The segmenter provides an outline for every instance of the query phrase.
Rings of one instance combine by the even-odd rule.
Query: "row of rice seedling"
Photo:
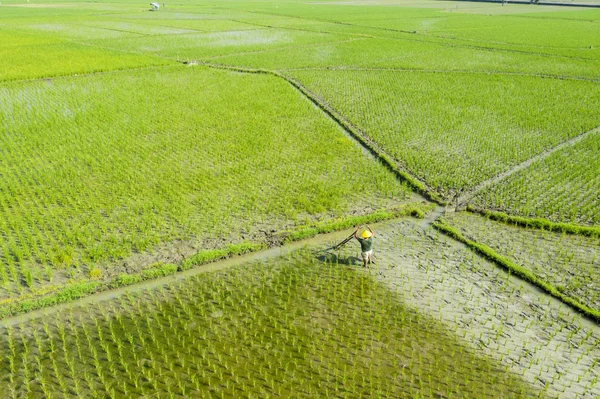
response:
[[[174,64],[165,57],[188,59],[183,55],[198,46],[206,46],[208,51],[214,48],[249,49],[251,44],[261,45],[285,39],[285,43],[296,40],[292,31],[289,36],[282,32],[271,31],[247,41],[239,31],[260,29],[255,26],[227,19],[240,17],[240,13],[223,13],[216,19],[204,19],[197,11],[189,15],[200,19],[181,19],[181,15],[174,11],[181,8],[173,5],[173,12],[161,13],[161,17],[156,20],[131,20],[132,16],[148,14],[147,9],[115,4],[114,7],[129,14],[107,17],[99,12],[98,4],[82,3],[75,7],[58,7],[64,11],[58,13],[54,7],[39,7],[33,13],[31,8],[8,7],[2,8],[13,12],[1,14],[0,23],[8,28],[0,36],[7,38],[0,45],[0,55],[4,54],[0,80],[25,79],[68,75]],[[110,44],[126,38],[139,38],[130,45]],[[176,19],[164,18],[169,15],[174,15]],[[210,34],[198,36],[199,32]],[[226,31],[230,33],[217,34]]]
[[[337,110],[415,175],[449,198],[565,140],[595,128],[600,122],[595,110],[599,108],[600,94],[598,85],[592,82],[551,80],[524,76],[496,76],[407,71],[297,71],[288,72],[317,96]]]
[[[297,253],[268,264],[254,264],[214,274],[208,274],[159,289],[125,296],[83,309],[76,308],[0,329],[1,387],[11,397],[132,397],[149,396],[172,397],[432,397],[436,396],[519,397],[539,397],[518,377],[505,371],[496,363],[476,354],[437,322],[403,306],[394,294],[369,276],[341,266],[322,263],[309,254]]]
[[[438,18],[396,19],[392,18],[383,20],[362,22],[362,24],[374,27],[409,30],[424,34],[451,39],[460,40],[465,43],[488,44],[496,45],[501,44],[545,53],[568,54],[597,58],[597,54],[592,51],[584,52],[583,48],[592,49],[599,45],[598,38],[600,31],[596,23],[591,21],[552,19],[541,19],[536,16],[518,15],[487,15],[448,14]],[[534,35],[541,30],[550,33],[546,35]],[[567,49],[577,50],[572,52],[564,51]],[[438,11],[438,15],[445,13]]]
[[[229,65],[280,70],[303,68],[357,69],[385,69],[390,68],[445,71],[453,71],[462,73],[469,72],[481,74],[514,74],[555,75],[580,79],[599,79],[600,61],[516,52],[496,51],[467,47],[455,47],[443,42],[438,43],[417,41],[408,39],[403,40],[386,38],[358,38],[343,41],[323,43],[311,47],[309,51],[297,51],[287,48],[257,53],[227,55],[211,58],[212,62]]]
[[[394,8],[385,10],[385,17],[377,17],[382,11],[382,7],[368,7],[369,11],[375,13],[366,18],[364,10],[357,21],[353,13],[346,14],[344,7],[321,5],[315,15],[302,16],[306,11],[303,6],[282,5],[281,9],[263,9],[260,5],[242,6],[247,12],[239,10],[221,10],[216,14],[205,14],[206,9],[201,7],[185,9],[185,13],[177,6],[162,14],[149,17],[148,13],[136,13],[111,16],[126,21],[134,18],[156,27],[165,26],[213,31],[238,30],[268,28],[272,34],[311,33],[327,32],[344,34],[348,37],[387,37],[395,39],[377,51],[372,48],[383,46],[381,41],[360,49],[360,54],[372,52],[381,53],[377,60],[370,56],[356,58],[357,51],[351,52],[355,62],[367,61],[369,66],[405,67],[419,64],[423,67],[434,64],[438,67],[470,68],[487,66],[489,70],[526,71],[538,73],[597,76],[597,54],[592,50],[583,53],[563,54],[560,47],[531,47],[531,43],[504,43],[512,33],[525,29],[538,31],[548,24],[576,26],[568,40],[585,41],[594,37],[594,26],[576,21],[546,20],[531,16],[480,15],[448,14],[445,10],[401,9]],[[183,42],[167,37],[154,41],[152,47],[139,45],[129,50],[165,53],[163,39],[169,41],[169,47],[190,47]],[[306,52],[286,47],[279,59],[290,57],[286,64],[306,64]],[[221,48],[218,54],[193,51],[196,58],[219,55],[248,50],[240,48],[241,42],[227,40],[227,46],[234,45],[231,49]],[[240,61],[247,63],[246,58],[263,63],[254,67],[269,67],[274,61],[268,55],[261,56],[264,45],[257,55],[244,56]],[[322,63],[329,55],[330,43],[323,43],[322,48],[308,53],[317,57],[312,61]],[[481,41],[480,30],[503,29],[503,34],[496,35],[498,42]],[[447,34],[446,29],[455,32],[458,26],[464,42],[456,42],[456,37],[442,38],[421,34]],[[406,54],[408,42],[422,49],[414,54]],[[201,47],[212,46],[210,37],[205,37],[198,43]],[[92,26],[102,27],[104,22],[96,17]],[[181,55],[192,49],[178,49],[177,57],[184,59]],[[427,52],[431,46],[435,46],[435,55]],[[485,48],[478,51],[472,41]],[[418,38],[402,32],[419,33]],[[278,48],[269,44],[270,52]],[[402,46],[393,46],[401,39]],[[570,47],[580,45],[575,41]],[[273,12],[282,15],[273,17]]]
[[[423,42],[439,42],[456,47],[473,47],[484,48],[489,51],[533,53],[579,58],[598,59],[597,28],[594,23],[594,10],[587,10],[581,13],[583,17],[574,19],[566,18],[547,18],[548,15],[562,16],[566,12],[540,12],[539,8],[520,5],[511,8],[507,16],[505,9],[492,4],[475,10],[468,4],[458,4],[450,6],[441,2],[439,7],[428,9],[418,8],[417,3],[412,7],[408,3],[404,7],[364,6],[356,10],[350,10],[342,5],[322,4],[308,11],[303,5],[282,5],[274,10],[268,5],[243,5],[244,9],[263,15],[267,19],[263,22],[273,26],[292,26],[297,28],[359,33],[382,37],[403,38]],[[543,36],[535,35],[540,31],[553,32]]]
[[[558,151],[479,193],[472,201],[475,205],[522,216],[546,218],[558,222],[568,222],[589,225],[600,225],[600,207],[598,206],[600,198],[600,160],[598,156],[600,149],[600,132],[596,131],[581,141]]]
[[[147,37],[138,37],[107,40],[87,39],[84,43],[121,52],[152,55],[174,59],[184,62],[194,61],[202,58],[249,52],[256,52],[285,47],[292,49],[298,46],[303,46],[343,39],[344,36],[326,33],[276,29],[249,29],[246,24],[239,29],[224,31],[212,31],[192,34],[162,35],[154,35],[150,44]]]
[[[174,62],[149,55],[141,54],[126,54],[113,50],[97,48],[75,43],[67,42],[47,44],[43,34],[38,34],[39,41],[34,45],[12,46],[0,46],[0,81],[20,80],[110,71],[114,70],[142,68],[173,64]],[[11,32],[11,41],[13,36],[20,37],[18,32]],[[65,59],[70,59],[70,62],[65,62]]]
[[[61,38],[69,40],[76,41],[95,38],[101,40],[105,40],[121,38],[134,37],[141,35],[141,33],[130,32],[123,29],[111,29],[108,27],[92,27],[85,25],[69,23],[71,21],[65,21],[65,23],[56,23],[60,21],[54,21],[51,23],[37,23],[25,25],[17,25],[16,28],[23,30],[30,30],[34,32],[39,32],[45,36]]]
[[[439,15],[439,10],[425,8],[405,6],[399,7],[395,6],[375,5],[370,5],[366,4],[359,7],[349,7],[332,3],[328,3],[316,5],[309,7],[301,3],[286,2],[279,5],[275,8],[269,3],[256,4],[242,3],[237,5],[237,9],[244,9],[252,12],[262,18],[279,19],[294,18],[300,21],[339,22],[355,23],[358,22],[368,22],[393,18],[428,18]]]
[[[2,29],[0,33],[0,81],[11,80],[29,79],[100,72],[123,69],[131,69],[172,64],[175,62],[144,54],[128,54],[121,52],[83,44],[76,42],[91,38],[100,38],[104,40],[117,37],[140,36],[136,32],[113,28],[107,24],[103,26],[87,26],[81,22],[97,20],[99,7],[91,3],[74,6],[66,3],[58,7],[34,5],[30,7],[11,6],[4,3],[0,17],[0,25]]]
[[[0,175],[0,229],[4,235],[0,245],[0,283],[3,287],[2,298],[23,294],[47,284],[62,284],[68,280],[110,276],[115,261],[136,253],[148,253],[159,245],[177,240],[187,253],[250,240],[265,240],[276,230],[357,210],[359,203],[375,210],[407,199],[410,194],[383,166],[368,158],[328,120],[284,82],[271,77],[184,67],[128,72],[83,78],[68,78],[47,82],[16,83],[0,86]],[[140,259],[128,266],[128,272],[138,270],[152,261]],[[181,259],[178,250],[167,248],[168,252]]]
[[[260,29],[260,27],[235,20],[228,19],[228,13],[221,13],[219,19],[177,19],[173,20],[167,19],[133,21],[127,18],[107,19],[96,19],[81,22],[82,24],[104,28],[123,29],[130,31],[142,32],[149,35],[189,34],[200,32],[219,32],[249,30]],[[93,39],[91,36],[86,39]],[[235,19],[235,14],[231,16]]]
[[[600,239],[596,237],[590,237],[533,229],[525,229],[496,222],[474,214],[462,212],[446,216],[445,221],[462,232],[466,236],[475,241],[488,246],[517,264],[526,268],[543,280],[553,285],[562,292],[594,309],[600,310],[600,282],[597,277],[600,266]]]
[[[33,46],[43,44],[57,44],[62,42],[60,39],[37,34],[30,32],[22,32],[14,30],[3,29],[0,33],[0,49],[10,49],[15,50],[20,47],[27,46]],[[4,18],[2,22],[5,22]]]
[[[600,355],[600,329],[597,323],[576,312],[563,302],[558,301],[470,250],[446,235],[423,227],[423,222],[402,220],[383,223],[375,227],[377,238],[375,245],[377,264],[372,266],[371,275],[397,293],[403,303],[410,308],[439,320],[448,329],[478,352],[497,360],[505,370],[519,375],[536,389],[539,394],[555,398],[594,398],[600,394],[600,385],[597,372]],[[343,264],[362,264],[356,248],[347,247],[339,254],[332,254],[324,258],[336,260]]]

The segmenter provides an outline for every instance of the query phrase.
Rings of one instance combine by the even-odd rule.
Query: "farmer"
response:
[[[373,258],[372,239],[376,236],[368,224],[366,229],[359,235],[358,233],[361,227],[357,228],[354,234],[354,236],[359,242],[361,246],[361,252],[362,258],[364,262],[364,268],[370,263],[375,263]]]

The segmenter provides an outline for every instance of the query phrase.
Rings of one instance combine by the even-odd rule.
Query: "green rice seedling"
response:
[[[23,275],[25,283],[27,286],[27,287],[31,288],[33,285],[33,272],[29,269],[24,269],[23,271]]]
[[[595,302],[597,287],[594,268],[583,267],[579,266],[595,262],[599,242],[597,238],[542,231],[535,229],[523,229],[507,225],[469,213],[456,213],[446,218],[452,226],[456,227],[477,242],[484,244],[504,255],[508,251],[514,254],[508,258],[515,263],[531,271],[537,277],[553,286],[560,287],[564,281],[573,281],[568,290],[563,289],[563,294],[577,300],[593,309],[600,308],[600,304]],[[586,281],[586,284],[577,284],[577,280]]]
[[[243,214],[245,209],[255,208],[256,219],[268,219],[267,224],[283,225],[298,214],[322,215],[343,213],[357,197],[353,192],[371,180],[357,178],[354,183],[342,177],[343,170],[355,167],[354,161],[367,165],[370,161],[353,156],[360,153],[347,139],[339,139],[336,125],[315,115],[311,107],[298,100],[295,92],[273,78],[244,76],[223,72],[177,68],[167,69],[159,74],[126,73],[88,79],[63,79],[55,81],[52,87],[34,82],[17,84],[1,88],[10,100],[2,117],[11,130],[38,133],[21,136],[19,144],[7,136],[4,148],[20,147],[24,153],[9,151],[16,165],[29,147],[33,151],[38,142],[54,142],[55,131],[42,125],[46,115],[70,137],[70,148],[58,149],[52,160],[42,159],[32,161],[31,169],[42,186],[43,196],[36,195],[37,186],[24,187],[13,195],[14,206],[24,211],[24,216],[3,207],[5,213],[12,215],[6,230],[8,238],[2,261],[12,285],[19,280],[21,265],[10,252],[16,248],[20,229],[25,226],[38,226],[31,231],[39,240],[29,245],[54,262],[59,277],[96,278],[83,270],[95,270],[98,261],[119,259],[130,255],[135,242],[144,239],[155,245],[180,240],[201,239],[206,232],[197,227],[208,221],[228,235],[236,229],[252,226],[255,221],[245,221],[246,226],[238,226],[232,217],[219,217],[225,214]],[[186,85],[197,82],[196,90],[208,90],[209,85],[188,77],[197,75],[207,83],[219,80],[249,86],[248,100],[260,101],[253,88],[271,94],[283,89],[281,103],[297,103],[292,107],[284,106],[290,117],[283,118],[289,127],[313,125],[307,131],[317,141],[326,140],[331,147],[315,145],[315,150],[307,148],[304,134],[288,135],[289,129],[276,125],[268,132],[263,128],[272,122],[270,110],[260,122],[253,111],[246,121],[240,121],[238,116],[221,120],[238,120],[228,127],[199,116],[196,121],[180,116],[177,123],[145,116],[149,109],[168,107],[162,94],[150,108],[145,103],[155,93],[172,91],[174,78]],[[252,125],[258,134],[250,134],[253,142],[238,150],[255,154],[255,146],[269,148],[294,162],[295,172],[303,162],[305,173],[291,173],[284,163],[267,158],[230,168],[225,157],[240,140],[227,135],[222,138],[230,143],[210,144],[215,132],[248,132]],[[129,135],[129,121],[106,117],[132,93],[140,92],[144,103],[128,100],[134,114],[140,115],[138,123],[146,136],[140,142]],[[376,196],[404,198],[408,191],[395,185],[395,178],[376,165],[376,181],[388,183],[366,190]],[[99,96],[105,105],[88,112],[73,103],[75,97],[83,96],[80,100],[113,81],[114,77],[123,81]],[[160,173],[171,176],[172,185],[155,190],[152,182],[145,183],[140,177],[144,170],[155,169],[155,164],[165,165]],[[214,105],[189,103],[189,112],[193,120],[199,113],[233,109],[240,99],[236,96]],[[199,166],[191,160],[211,158],[217,167],[206,179],[197,179]],[[215,190],[213,194],[203,191],[206,198],[240,198],[233,210],[226,201],[222,204],[195,199],[196,193],[205,190]],[[43,270],[45,263],[19,255],[26,269]],[[17,101],[37,105],[29,108],[39,116],[19,114]],[[25,206],[23,198],[46,198],[49,203],[68,203],[69,207],[54,207],[39,200]],[[118,148],[135,150],[135,160],[112,152]],[[166,152],[171,138],[180,143],[169,149],[167,162],[158,150]],[[79,153],[78,158],[57,164],[57,159],[69,157],[71,153]],[[118,203],[129,192],[136,193],[126,205]],[[191,174],[173,174],[183,163]],[[282,198],[279,204],[263,201],[259,197]],[[267,170],[274,170],[275,178],[257,176]],[[224,183],[220,192],[215,184],[208,184],[208,178]],[[158,85],[142,96],[140,90],[154,83]],[[83,170],[92,173],[89,179],[76,178]],[[173,186],[186,191],[183,197],[175,196]],[[43,164],[59,169],[58,173],[48,173]],[[266,185],[265,181],[282,181],[284,186]],[[339,161],[348,164],[340,169],[329,167]],[[125,90],[121,85],[133,84],[141,89]],[[188,107],[178,107],[174,112],[167,111],[163,114],[177,114]],[[121,167],[116,171],[109,160],[118,160]],[[290,198],[305,197],[303,201],[289,204]],[[275,150],[272,145],[279,142],[286,147]],[[339,180],[334,188],[324,180]],[[274,104],[264,99],[261,109]],[[106,121],[106,126],[96,126],[94,121]],[[290,139],[302,145],[288,147]],[[79,216],[66,215],[70,208]],[[196,139],[208,141],[197,147]],[[26,285],[32,285],[36,271]],[[251,179],[241,177],[240,172],[247,174]],[[67,181],[76,185],[67,189]],[[279,195],[278,189],[290,195]],[[89,133],[95,129],[103,134]],[[46,104],[56,104],[52,110]],[[197,99],[205,96],[199,92]],[[169,180],[158,178],[157,182]]]
[[[355,70],[313,71],[291,71],[292,76],[300,81],[359,128],[379,146],[414,174],[422,178],[432,187],[449,197],[459,190],[470,187],[533,155],[545,146],[549,147],[563,141],[559,138],[569,127],[556,129],[562,122],[563,110],[553,109],[553,117],[533,118],[532,111],[523,109],[521,114],[512,118],[492,117],[495,121],[482,122],[491,115],[482,116],[476,121],[471,112],[480,106],[500,115],[511,101],[521,101],[526,94],[514,92],[510,94],[504,91],[532,85],[535,96],[546,89],[553,93],[555,83],[566,88],[560,92],[566,96],[568,90],[576,90],[577,84],[549,82],[538,79],[507,77],[478,77],[410,71],[359,71]],[[587,120],[586,127],[572,132],[571,137],[597,127],[597,120],[590,114],[580,116]],[[497,135],[504,137],[509,146],[497,151],[490,137]],[[464,167],[458,164],[464,159],[477,160],[478,168]],[[545,130],[544,140],[549,140],[548,144],[542,144],[535,133],[531,129]],[[524,145],[522,141],[534,137],[539,147]],[[395,123],[390,119],[399,114],[407,116],[401,123]],[[424,140],[417,132],[430,131],[431,140]],[[486,131],[496,124],[492,134],[475,134],[476,131]],[[430,84],[439,80],[444,83],[434,84],[438,89],[430,90]],[[461,109],[470,108],[470,116],[461,114]],[[422,122],[428,126],[419,126],[420,121],[436,121],[435,126],[428,122]],[[577,118],[577,111],[568,112],[571,118]],[[469,154],[465,157],[452,157],[455,153]],[[485,95],[478,94],[476,87],[481,87]],[[424,112],[428,114],[425,118],[414,116]],[[453,134],[444,136],[448,129],[452,129]],[[578,100],[567,100],[572,106]],[[483,107],[481,101],[491,101]],[[531,98],[531,104],[540,99]],[[519,79],[519,85],[511,85]],[[409,103],[401,99],[412,99]],[[412,96],[413,91],[421,94]],[[479,122],[487,125],[478,127]],[[440,89],[449,91],[441,93]]]
[[[554,221],[590,225],[598,224],[600,217],[597,207],[593,205],[594,193],[598,191],[598,181],[597,177],[598,161],[596,155],[600,139],[597,134],[592,134],[577,143],[554,153],[547,158],[522,171],[517,172],[505,181],[489,188],[477,196],[474,202],[481,206],[495,209],[522,216],[546,218]],[[525,203],[533,203],[530,207],[524,206]]]
[[[431,393],[450,392],[454,395],[498,397],[499,392],[515,397],[532,395],[529,386],[504,365],[485,357],[448,330],[447,325],[406,306],[405,297],[390,289],[384,276],[361,271],[345,265],[325,264],[304,253],[296,253],[292,256],[201,275],[171,285],[165,290],[133,294],[65,315],[70,328],[59,327],[60,318],[44,327],[39,319],[31,319],[30,326],[38,325],[39,337],[53,337],[58,370],[68,382],[71,366],[83,364],[80,377],[85,394],[99,397],[128,395],[137,397],[154,393],[162,396],[190,394],[210,389],[213,395],[261,396],[285,396],[293,392],[315,396],[393,396],[428,397]],[[480,312],[488,304],[482,301],[480,293],[490,293],[504,282],[502,278],[491,280],[481,260],[469,261],[471,253],[451,247],[444,249],[444,255],[460,259],[477,282],[496,281],[497,285],[482,284],[474,287],[469,297],[472,303],[466,311]],[[496,327],[479,335],[483,346],[493,347],[498,330],[505,327],[491,314],[477,314],[480,321]],[[524,379],[530,372],[538,376],[548,363],[542,359],[522,354],[522,364],[532,364],[532,371],[524,372]],[[589,331],[564,327],[561,337],[575,331],[569,340],[580,343]],[[439,282],[438,273],[447,266],[440,262],[423,274],[430,281]],[[535,357],[542,344],[532,340],[526,347]],[[23,344],[14,345],[17,360],[22,362]],[[526,329],[540,328],[527,319],[520,325]],[[69,353],[65,352],[65,341],[71,335],[73,344]],[[421,291],[417,280],[410,283],[415,292]],[[503,306],[497,305],[498,318],[503,319]],[[579,357],[582,350],[573,347],[572,357]],[[119,375],[119,383],[111,383],[113,374]],[[424,300],[439,301],[434,295]],[[29,357],[37,352],[33,345]],[[431,259],[438,262],[438,258],[431,253]],[[113,369],[106,363],[111,358]],[[580,380],[588,384],[588,376]],[[74,360],[62,360],[70,355]]]

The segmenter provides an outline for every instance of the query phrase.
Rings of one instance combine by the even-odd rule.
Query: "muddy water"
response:
[[[445,208],[441,206],[438,205],[434,210],[427,215],[426,216],[419,224],[420,227],[424,229],[425,228],[430,227],[433,222],[441,217],[445,214]]]
[[[436,318],[478,350],[502,362],[506,368],[520,375],[549,397],[564,398],[600,398],[600,366],[597,362],[600,357],[600,326],[586,319],[561,302],[552,298],[533,286],[509,275],[501,269],[476,255],[466,247],[427,227],[427,221],[413,221],[406,220],[380,224],[377,229],[378,236],[375,249],[378,263],[368,272],[399,293],[407,305]],[[345,248],[339,259],[350,259],[349,263],[359,264],[357,248]]]

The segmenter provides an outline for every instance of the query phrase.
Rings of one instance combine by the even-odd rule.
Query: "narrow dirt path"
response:
[[[555,153],[567,147],[572,146],[590,136],[596,133],[600,132],[600,127],[592,129],[559,144],[552,148],[548,149],[497,175],[487,180],[482,182],[469,191],[464,193],[454,201],[457,209],[464,207],[475,196],[486,188],[490,186],[498,183],[516,173],[532,165],[533,163],[541,161]]]

